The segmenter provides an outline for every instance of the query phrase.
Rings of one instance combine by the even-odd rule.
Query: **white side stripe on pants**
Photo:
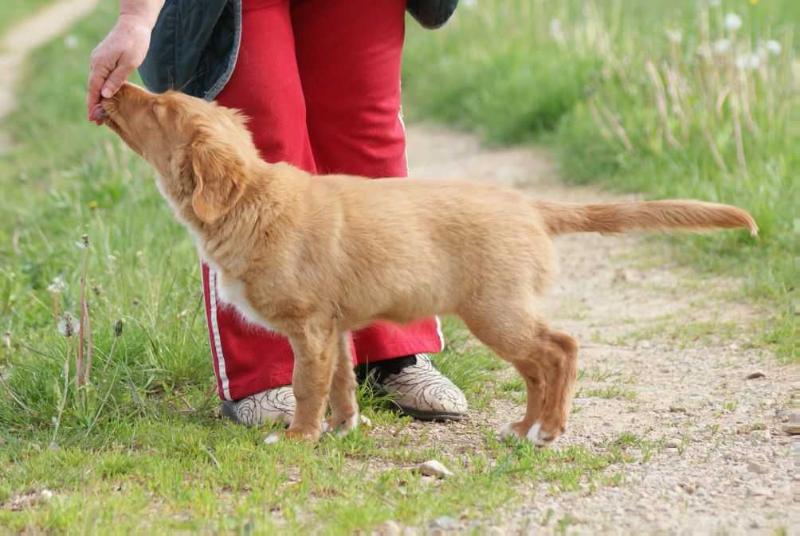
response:
[[[210,315],[212,331],[212,337],[218,364],[219,379],[223,395],[226,400],[232,400],[229,388],[229,380],[226,371],[226,367],[218,324],[218,318],[217,314],[218,310],[217,301],[217,276],[216,271],[209,267],[209,278],[208,285],[209,289]]]

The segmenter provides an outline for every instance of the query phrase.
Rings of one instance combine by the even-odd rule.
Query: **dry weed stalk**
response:
[[[678,148],[681,146],[674,137],[670,126],[669,115],[665,91],[661,77],[653,61],[648,59],[645,63],[645,68],[651,83],[653,85],[655,101],[658,113],[661,123],[661,131],[668,145],[673,148]]]

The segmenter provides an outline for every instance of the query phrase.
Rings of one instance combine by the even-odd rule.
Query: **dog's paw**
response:
[[[528,441],[537,446],[545,446],[549,444],[554,440],[556,436],[542,429],[542,424],[538,421],[526,429],[524,422],[514,422],[505,424],[497,431],[500,438],[504,439],[509,437]]]
[[[356,429],[361,425],[368,427],[372,425],[371,421],[366,417],[357,412],[343,419],[336,419],[330,418],[323,423],[323,432],[334,432],[341,437]]]
[[[515,430],[513,422],[503,424],[497,431],[497,434],[500,439],[515,438],[519,438],[519,436]]]

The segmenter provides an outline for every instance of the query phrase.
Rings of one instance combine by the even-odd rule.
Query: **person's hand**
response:
[[[116,24],[105,38],[96,46],[91,55],[90,69],[86,104],[89,119],[99,124],[101,119],[97,112],[101,97],[106,98],[112,97],[119,89],[133,70],[140,66],[146,55],[149,45],[152,26],[144,22],[140,18],[129,16],[120,16]]]

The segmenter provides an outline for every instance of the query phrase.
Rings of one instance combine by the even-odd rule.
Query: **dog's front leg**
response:
[[[323,418],[329,395],[335,363],[339,349],[339,333],[331,323],[308,323],[294,336],[289,337],[294,354],[293,389],[296,400],[296,410],[291,424],[286,433],[286,437],[315,441],[320,437]]]
[[[345,433],[356,428],[360,422],[358,405],[356,398],[356,387],[357,383],[353,368],[353,364],[350,352],[350,342],[348,334],[344,333],[339,336],[338,351],[334,369],[332,386],[330,396],[330,402],[331,414],[328,420],[328,430],[336,430],[340,433]]]

